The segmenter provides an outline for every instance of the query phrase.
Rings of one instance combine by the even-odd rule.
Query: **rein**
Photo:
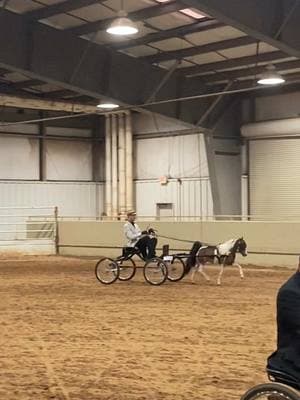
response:
[[[182,242],[189,243],[193,243],[196,241],[194,240],[189,240],[181,239],[173,237],[161,235],[155,235],[158,237],[172,240]],[[209,244],[201,241],[201,244],[208,246],[215,246],[210,244]]]

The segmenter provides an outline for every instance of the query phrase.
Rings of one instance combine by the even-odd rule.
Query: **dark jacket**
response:
[[[277,346],[277,351],[272,354],[268,359],[268,367],[282,371],[295,376],[300,382],[300,272],[296,272],[280,289],[277,298],[277,325],[278,329]]]

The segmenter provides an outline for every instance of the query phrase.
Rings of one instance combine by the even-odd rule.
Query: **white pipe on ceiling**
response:
[[[125,133],[124,118],[124,114],[120,114],[118,117],[118,165],[119,187],[119,215],[124,216],[126,213],[126,176],[125,143]]]
[[[133,143],[132,145],[133,139],[132,128],[131,113],[126,111],[125,118],[125,138],[126,146],[125,144],[126,150],[126,206],[127,210],[133,209]]]
[[[111,119],[109,115],[105,115],[105,166],[106,164],[105,171],[106,178],[105,183],[105,205],[106,215],[111,218],[112,212],[112,156],[112,146],[111,123]]]
[[[112,216],[117,218],[118,214],[118,178],[117,174],[118,170],[118,162],[117,135],[117,119],[116,115],[112,115],[111,118],[111,129],[112,137],[111,141],[112,147]]]

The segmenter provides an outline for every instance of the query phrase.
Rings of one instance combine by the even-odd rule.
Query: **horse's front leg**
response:
[[[242,280],[244,277],[244,273],[242,268],[239,264],[235,263],[232,265],[235,266],[239,269],[240,277]]]
[[[221,266],[219,274],[217,280],[217,285],[221,285],[221,280],[224,270],[225,265],[223,264],[221,264]]]

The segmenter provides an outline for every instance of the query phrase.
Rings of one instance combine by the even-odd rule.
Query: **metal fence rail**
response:
[[[49,246],[49,248],[57,248],[58,237],[57,236],[57,218],[58,212],[57,207],[53,206],[20,207],[16,206],[11,206],[9,207],[0,207],[0,250],[3,251],[8,247],[11,249],[15,248],[17,250],[20,245],[23,249],[27,246],[32,250],[36,249],[38,254],[39,246]]]

